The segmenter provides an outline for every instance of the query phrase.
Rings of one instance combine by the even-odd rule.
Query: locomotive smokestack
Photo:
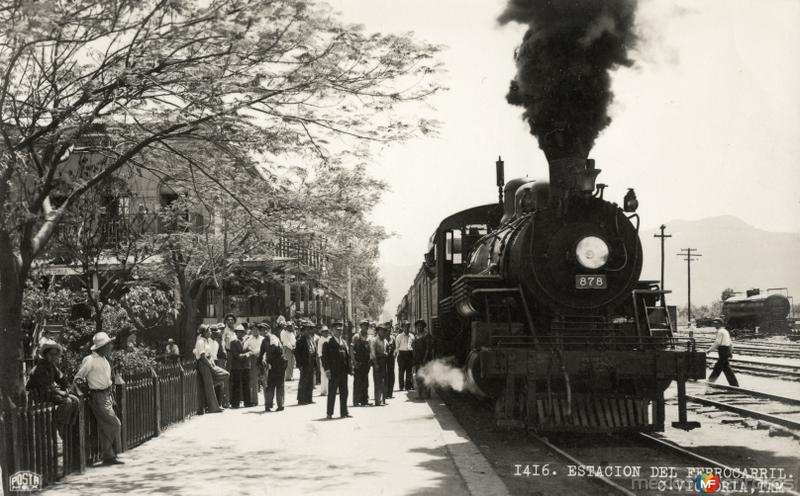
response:
[[[562,159],[586,159],[598,135],[610,122],[608,107],[612,100],[610,71],[619,66],[633,65],[627,54],[635,44],[634,22],[637,0],[510,0],[506,9],[499,19],[500,23],[518,22],[530,26],[516,54],[517,72],[506,97],[508,102],[525,108],[524,116],[551,165]]]
[[[595,169],[594,160],[577,157],[565,157],[567,158],[549,159],[549,169],[550,183],[552,187],[564,192],[575,191],[586,193],[590,193],[594,191],[596,178],[600,171],[599,169]],[[552,199],[556,199],[559,195],[553,195]]]

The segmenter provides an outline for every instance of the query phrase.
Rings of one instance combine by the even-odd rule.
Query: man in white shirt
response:
[[[318,366],[321,371],[322,369],[322,350],[324,345],[330,338],[330,329],[325,325],[323,325],[320,330],[317,341],[318,359]],[[328,389],[328,379],[327,375],[323,373],[321,376],[321,384],[320,382],[321,389],[320,396],[324,396],[327,395]]]
[[[222,338],[223,348],[228,356],[230,349],[230,343],[237,338],[235,330],[237,319],[235,315],[229,313],[225,315],[224,320],[224,326],[225,326],[222,330]]]
[[[93,337],[92,353],[84,358],[79,369],[74,378],[75,383],[81,387],[88,387],[89,395],[89,404],[97,422],[101,442],[103,465],[109,465],[125,463],[117,459],[117,453],[121,451],[121,422],[114,412],[113,406],[111,366],[106,357],[110,354],[112,347],[112,339],[104,332],[98,332]]]
[[[731,367],[729,361],[732,356],[732,342],[728,331],[722,324],[721,320],[715,318],[714,325],[716,329],[716,337],[714,342],[708,350],[707,354],[715,350],[718,352],[718,359],[707,382],[714,383],[720,375],[723,371],[727,380],[730,385],[739,387],[739,384]]]
[[[293,324],[291,322],[287,322],[280,332],[280,337],[283,349],[284,357],[288,362],[285,373],[285,380],[289,381],[293,380],[293,371],[295,367],[295,358],[294,353],[296,345],[296,335],[293,328]]]
[[[256,406],[258,403],[258,392],[263,383],[263,377],[261,373],[261,368],[258,366],[257,359],[260,353],[261,345],[263,339],[259,325],[251,324],[250,329],[250,334],[245,338],[244,345],[245,351],[252,353],[250,360],[251,361],[250,374],[250,394],[249,401],[245,403],[248,406]]]
[[[396,336],[395,341],[396,345],[395,354],[397,358],[398,374],[398,382],[400,391],[413,389],[413,379],[412,375],[413,363],[413,348],[414,336],[410,331],[410,327],[404,325],[403,331]]]

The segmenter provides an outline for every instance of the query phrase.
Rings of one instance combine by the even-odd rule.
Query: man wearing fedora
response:
[[[369,321],[365,319],[359,322],[360,332],[353,337],[352,344],[354,367],[353,396],[354,406],[369,406],[369,397],[368,390],[369,386],[370,352],[370,339],[368,333],[369,325]]]
[[[231,360],[231,407],[235,409],[240,407],[240,403],[243,401],[245,406],[251,406],[249,398],[250,386],[250,357],[253,354],[244,348],[244,338],[246,334],[246,330],[242,324],[238,324],[235,328],[237,338],[231,342],[230,354]]]
[[[39,358],[31,373],[26,389],[34,393],[37,401],[52,401],[56,406],[56,416],[59,432],[63,430],[63,425],[73,425],[77,419],[80,399],[69,392],[69,381],[65,375],[58,366],[61,358],[62,348],[59,344],[50,339],[40,341],[38,349]]]
[[[312,333],[314,326],[313,322],[307,319],[302,319],[300,323],[302,333],[296,344],[295,355],[296,362],[300,371],[300,376],[297,393],[298,404],[303,405],[313,403],[314,373],[317,352]]]
[[[277,405],[276,411],[282,411],[284,407],[285,381],[285,370],[287,366],[287,361],[284,356],[281,342],[278,336],[279,328],[276,326],[273,332],[267,334],[262,342],[259,358],[259,360],[265,364],[266,371],[266,386],[264,390],[265,406],[265,411],[269,412],[272,411],[273,401],[273,397],[276,401]]]
[[[113,383],[111,375],[111,366],[107,359],[112,349],[112,340],[106,332],[98,332],[93,336],[92,353],[84,358],[74,380],[78,386],[88,388],[89,404],[97,422],[102,450],[103,464],[108,465],[125,463],[117,459],[117,454],[121,449],[121,423],[113,408]]]
[[[416,332],[416,336],[413,345],[413,355],[414,369],[417,392],[417,397],[421,399],[431,399],[431,387],[425,383],[424,379],[420,373],[425,365],[433,359],[434,347],[432,336],[426,330],[427,324],[425,320],[419,318],[414,324]]]
[[[279,325],[281,326],[280,337],[279,335],[282,344],[284,357],[287,362],[287,367],[285,371],[285,381],[293,381],[293,371],[295,367],[295,359],[296,335],[291,321],[283,321],[281,324],[279,319]]]
[[[415,337],[410,331],[410,326],[407,321],[403,321],[402,328],[402,332],[397,335],[395,339],[395,352],[398,369],[398,382],[400,391],[413,389],[412,375],[413,361],[413,345]]]
[[[340,319],[332,323],[332,335],[323,346],[322,361],[324,372],[329,381],[329,388],[327,400],[327,419],[332,418],[337,392],[339,396],[341,418],[350,417],[347,406],[348,396],[348,374],[351,373],[350,354],[347,343],[342,337],[344,323]]]
[[[375,406],[386,406],[386,388],[387,356],[389,347],[387,337],[386,339],[387,331],[383,324],[379,324],[376,328],[376,336],[370,341],[370,356],[373,368],[374,402]]]

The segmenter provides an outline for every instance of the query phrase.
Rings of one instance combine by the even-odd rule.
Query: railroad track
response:
[[[734,352],[739,355],[758,356],[766,356],[784,358],[800,359],[800,345],[790,343],[760,344],[744,344],[740,341],[735,341],[734,346]],[[699,350],[704,350],[711,346],[714,340],[709,338],[699,338],[695,336],[696,345]],[[680,340],[689,340],[688,335],[683,334],[679,334],[675,336]]]
[[[611,492],[628,496],[638,496],[642,494],[675,493],[687,494],[696,492],[694,480],[688,472],[682,479],[676,467],[702,467],[720,471],[728,481],[735,479],[747,488],[746,492],[753,493],[766,492],[796,496],[800,496],[798,492],[776,486],[777,482],[772,482],[680,446],[658,435],[642,433],[608,436],[616,442],[630,441],[630,446],[617,445],[616,450],[622,461],[627,450],[631,451],[632,460],[631,465],[610,465],[605,461],[596,461],[581,455],[576,455],[573,449],[561,447],[558,441],[554,442],[528,430],[528,435],[571,466],[598,469],[588,480]],[[648,484],[641,482],[653,477],[649,471],[643,474],[634,470],[632,476],[630,468],[647,464],[651,466],[664,467],[667,471],[658,476],[655,481]],[[639,451],[642,445],[655,448],[655,453],[648,457]],[[676,469],[675,475],[668,470]],[[736,489],[742,491],[742,485]]]
[[[709,450],[715,455],[701,454],[656,435],[632,434],[555,434],[548,438],[531,431],[510,431],[506,429],[486,428],[494,421],[490,402],[467,395],[449,392],[439,392],[472,439],[496,469],[498,474],[512,493],[557,494],[618,494],[644,496],[697,493],[694,476],[688,467],[706,467],[723,471],[728,484],[746,484],[746,494],[762,492],[800,496],[791,489],[777,490],[775,483],[792,484],[785,478],[790,469],[775,465],[782,473],[771,473],[757,477],[758,473],[742,473],[742,470],[753,472],[750,465],[729,466],[725,461],[714,459],[721,455],[732,462],[737,456],[728,457],[724,451]],[[598,469],[591,476],[576,474],[577,470],[592,468]],[[754,467],[774,466],[768,463],[752,461]],[[655,472],[658,467],[669,472]],[[771,476],[771,481],[761,480]]]
[[[735,371],[746,371],[755,375],[760,375],[770,377],[788,378],[797,380],[800,379],[800,364],[772,363],[763,362],[739,359],[731,359],[730,362]],[[707,363],[711,369],[716,362],[717,357],[707,356]]]
[[[691,401],[702,405],[737,414],[743,417],[755,419],[764,421],[800,432],[800,399],[785,397],[778,395],[732,386],[709,383],[704,383],[707,387],[705,393],[697,394],[698,393],[687,394],[687,398]],[[715,391],[710,395],[708,389]]]

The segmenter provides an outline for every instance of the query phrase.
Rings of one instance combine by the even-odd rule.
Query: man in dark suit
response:
[[[247,405],[248,404],[250,364],[249,358],[252,354],[248,351],[244,351],[244,345],[243,341],[246,331],[240,323],[235,329],[237,339],[230,342],[231,370],[231,408],[239,408],[241,400]]]
[[[322,363],[324,371],[329,380],[329,388],[327,398],[327,419],[332,418],[337,392],[339,392],[340,412],[341,417],[350,417],[347,406],[348,396],[348,374],[351,373],[350,354],[347,344],[342,337],[343,323],[340,319],[332,323],[332,337],[323,345],[322,358]]]
[[[296,363],[300,371],[300,377],[298,387],[297,396],[298,404],[303,405],[313,403],[314,371],[316,364],[316,357],[317,353],[312,332],[314,325],[310,320],[304,319],[300,322],[302,336],[297,341],[295,351],[295,355]]]
[[[352,344],[354,367],[353,396],[354,402],[354,406],[369,406],[369,398],[368,391],[369,385],[370,355],[370,339],[368,333],[369,321],[365,319],[360,322],[360,332],[353,337]]]
[[[282,344],[278,336],[280,332],[280,328],[276,326],[274,333],[267,333],[262,342],[259,356],[259,360],[264,363],[267,371],[266,386],[264,389],[265,407],[265,411],[269,412],[272,411],[273,399],[277,401],[277,409],[274,411],[284,411],[284,405],[285,377],[285,372],[288,362],[284,356]]]

